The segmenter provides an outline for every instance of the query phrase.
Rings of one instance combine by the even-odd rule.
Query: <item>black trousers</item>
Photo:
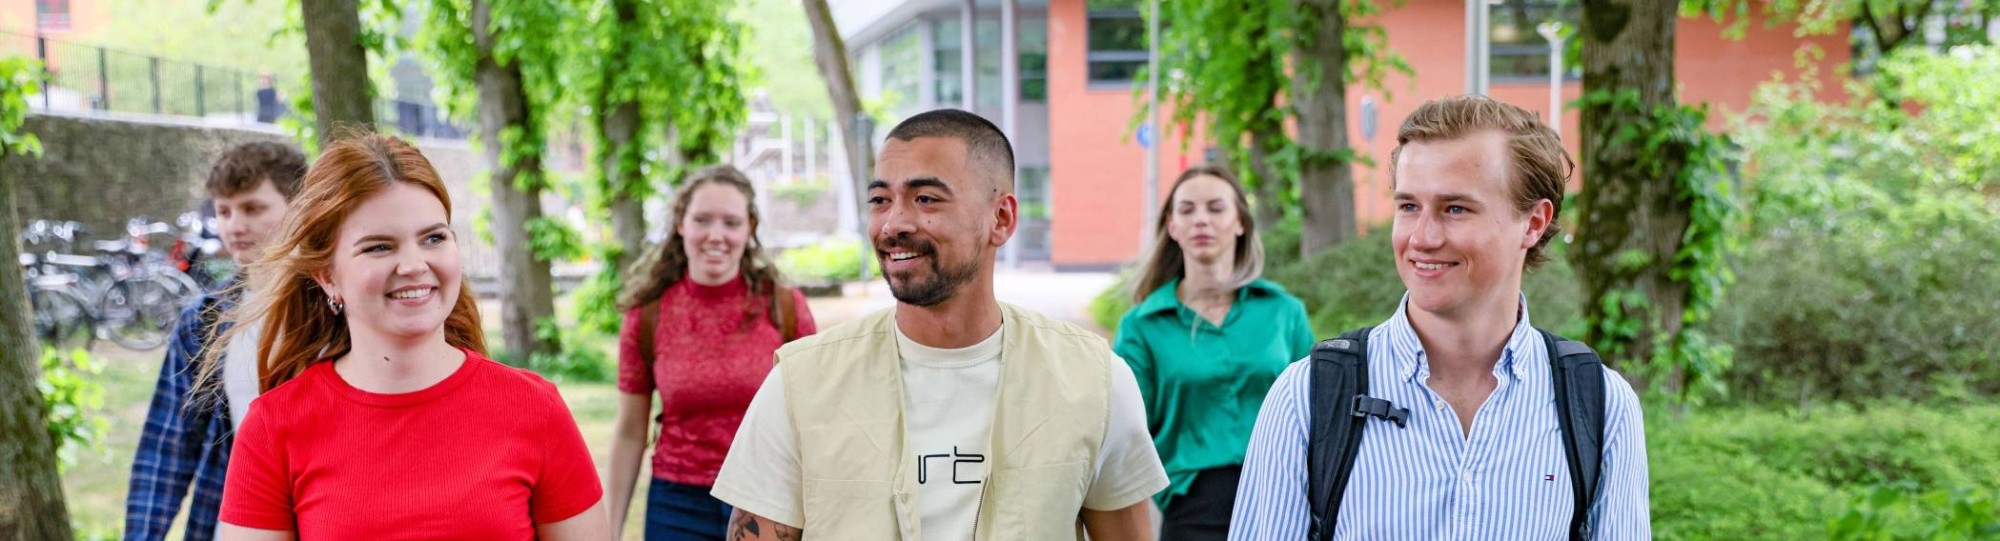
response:
[[[1160,541],[1226,541],[1231,514],[1241,470],[1241,466],[1228,466],[1199,471],[1188,492],[1175,498],[1163,512]]]

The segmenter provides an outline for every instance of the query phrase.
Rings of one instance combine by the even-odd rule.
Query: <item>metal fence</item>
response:
[[[230,125],[270,124],[291,113],[290,100],[265,84],[261,75],[244,70],[168,59],[63,41],[42,36],[0,32],[0,54],[29,56],[40,60],[45,69],[44,92],[30,97],[30,106],[37,110],[78,114],[125,113],[191,117],[210,123]],[[377,100],[376,117],[385,128],[392,127],[406,135],[462,140],[466,130],[453,124],[436,106],[399,100]]]

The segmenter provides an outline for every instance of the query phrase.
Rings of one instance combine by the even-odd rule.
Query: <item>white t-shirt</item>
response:
[[[232,431],[239,429],[249,409],[250,404],[259,394],[259,388],[256,352],[262,322],[248,323],[242,333],[235,336],[227,345],[223,358],[222,374],[223,388],[230,413]],[[251,295],[246,291],[238,303],[248,302]],[[221,524],[218,520],[216,538],[221,538]]]
[[[232,430],[239,428],[248,412],[251,403],[259,394],[259,386],[256,354],[262,322],[247,323],[248,328],[231,339],[225,352],[222,370],[223,388],[230,411]]]
[[[898,330],[896,335],[903,372],[906,439],[918,456],[919,506],[925,539],[972,538],[985,463],[1000,372],[999,358],[1006,327],[969,348],[940,350],[915,343]],[[714,486],[713,495],[737,508],[790,526],[802,527],[804,522],[799,454],[783,390],[782,365],[776,366],[753,399]],[[1110,424],[1096,460],[1094,477],[1082,503],[1086,509],[1116,511],[1142,501],[1168,485],[1151,438],[1135,378],[1126,363],[1110,362]]]

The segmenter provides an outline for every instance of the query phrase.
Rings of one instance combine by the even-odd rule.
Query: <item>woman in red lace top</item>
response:
[[[778,283],[776,272],[757,239],[758,213],[751,181],[731,166],[715,166],[693,173],[674,200],[672,226],[666,238],[633,264],[619,306],[626,311],[619,344],[619,388],[622,394],[616,423],[608,478],[613,529],[622,531],[649,432],[655,390],[662,401],[645,517],[646,539],[723,539],[729,508],[708,494],[748,404],[771,369],[775,351],[782,343],[817,331],[803,295]]]

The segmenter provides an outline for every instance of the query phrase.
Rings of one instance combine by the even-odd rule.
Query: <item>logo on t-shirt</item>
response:
[[[951,471],[951,483],[956,484],[978,484],[983,481],[978,477],[979,469],[971,465],[983,463],[985,459],[984,455],[960,453],[957,446],[953,446],[951,454],[931,454],[919,456],[918,471],[918,478],[919,484],[927,484],[933,459],[937,459],[941,470],[944,462],[948,459]],[[967,466],[961,469],[961,465]]]

